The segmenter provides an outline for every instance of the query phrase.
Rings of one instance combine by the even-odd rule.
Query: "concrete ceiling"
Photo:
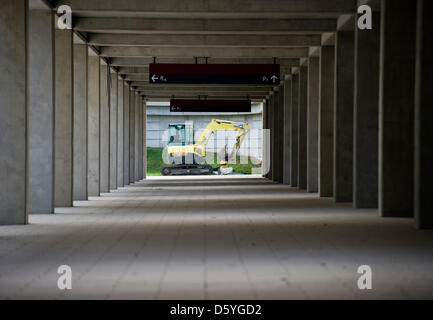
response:
[[[148,64],[153,62],[154,56],[157,63],[271,63],[275,61],[281,65],[281,76],[290,74],[291,68],[299,66],[300,60],[318,49],[323,43],[323,34],[332,34],[336,31],[339,16],[356,13],[357,0],[181,0],[92,0],[44,0],[55,9],[60,5],[70,5],[73,15],[73,29],[99,52],[101,56],[106,58],[110,65],[140,93],[150,98],[161,99],[174,97],[194,97],[201,96],[228,98],[239,98],[248,96],[253,99],[264,99],[272,90],[272,86],[254,85],[215,86],[173,85],[149,85],[148,80]]]

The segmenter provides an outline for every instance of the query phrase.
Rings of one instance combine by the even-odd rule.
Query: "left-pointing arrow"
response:
[[[153,77],[151,78],[153,82],[157,82],[155,81],[159,79],[158,78],[155,74],[151,76]]]

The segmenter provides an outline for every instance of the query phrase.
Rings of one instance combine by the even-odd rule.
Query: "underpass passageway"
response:
[[[348,204],[335,203],[332,198],[320,198],[316,193],[309,193],[260,178],[204,179],[158,179],[144,180],[88,201],[75,202],[73,208],[56,208],[56,215],[30,215],[30,225],[0,227],[0,299],[16,298],[173,299],[310,299],[425,298],[433,295],[433,270],[432,232],[416,231],[410,219],[392,218],[383,220],[377,216],[377,210],[354,209]],[[373,271],[374,289],[362,291],[357,288],[358,267],[365,264],[370,265]],[[65,264],[72,267],[72,290],[61,291],[57,287],[57,267]]]

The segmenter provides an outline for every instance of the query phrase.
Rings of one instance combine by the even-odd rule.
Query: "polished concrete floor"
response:
[[[433,298],[433,231],[415,231],[411,219],[381,219],[375,210],[353,210],[349,204],[336,204],[330,199],[321,199],[316,196],[256,178],[245,179],[147,180],[85,202],[76,202],[74,208],[58,208],[55,215],[32,215],[28,226],[0,226],[0,299],[34,298],[73,299],[79,298],[102,299],[333,299]],[[57,267],[68,264],[72,269],[72,290],[60,291],[57,286]],[[358,290],[358,266],[367,264],[372,268],[373,290]]]

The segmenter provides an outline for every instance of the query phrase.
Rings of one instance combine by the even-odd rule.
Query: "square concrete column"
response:
[[[110,72],[108,67],[105,63],[101,61],[100,95],[101,99],[100,112],[100,156],[99,160],[100,164],[100,193],[104,193],[109,192],[110,162],[109,163],[110,156],[110,90],[108,82],[108,72]]]
[[[29,68],[29,123],[28,127],[29,133],[29,141],[28,145],[29,151],[29,197],[28,210],[29,214],[54,213],[53,195],[54,159],[54,140],[53,138],[54,128],[54,24],[53,12],[48,8],[44,9],[34,10],[29,10],[29,54],[28,58]]]
[[[380,12],[373,12],[373,30],[361,30],[355,27],[355,62],[354,97],[354,108],[353,167],[353,206],[356,208],[377,208],[378,204],[378,142],[379,92],[379,66],[380,44]]]
[[[100,194],[99,182],[100,178],[99,162],[100,154],[100,59],[93,52],[89,50],[88,63],[88,135],[87,139],[88,149],[87,155],[88,159],[87,175],[88,173],[87,182],[87,196],[99,196]]]
[[[73,205],[73,103],[73,35],[72,30],[64,30],[56,29],[55,32],[55,97],[54,140],[54,154],[55,158],[54,167],[54,207],[68,207]]]
[[[28,159],[27,142],[28,133],[27,129],[28,103],[26,96],[28,87],[27,78],[27,63],[26,52],[28,44],[27,25],[27,0],[2,0],[0,4],[0,75],[0,109],[1,113],[0,120],[0,180],[3,186],[0,190],[0,224],[27,224],[27,206],[28,202],[27,191],[28,168],[27,163]]]
[[[281,173],[280,170],[280,155],[281,157],[280,148],[280,118],[279,120],[280,115],[279,106],[280,98],[280,94],[279,87],[274,89],[273,102],[273,127],[274,131],[273,154],[274,155],[273,160],[273,181],[279,182]]]
[[[334,125],[334,182],[333,186],[334,190],[333,195],[336,202],[352,202],[353,198],[353,115],[354,93],[354,31],[349,30],[345,31],[338,31],[336,35],[336,53],[335,76]]]
[[[117,140],[117,187],[124,187],[124,175],[123,177],[124,171],[124,80],[119,78],[117,86],[117,116],[117,135],[118,133]]]
[[[283,115],[282,117],[284,122],[283,137],[283,184],[287,185],[291,185],[290,165],[291,161],[290,143],[291,121],[291,113],[290,115],[291,107],[291,97],[292,91],[291,76],[284,81],[284,85],[283,90],[284,90]]]
[[[308,67],[301,65],[299,75],[299,92],[298,115],[298,189],[307,189],[307,106],[308,100],[307,96],[308,88]]]
[[[269,161],[269,167],[268,178],[272,180],[273,180],[275,160],[274,153],[274,139],[275,135],[274,120],[274,91],[272,91],[269,98],[269,106],[268,110],[269,118],[268,116],[269,121],[270,139],[269,150],[270,154]]]
[[[299,138],[298,129],[299,121],[298,117],[299,105],[299,73],[293,73],[292,76],[291,114],[291,130],[290,134],[291,152],[291,161],[290,178],[292,187],[298,187],[298,144]]]
[[[307,100],[308,98],[307,107],[307,192],[318,192],[318,154],[319,148],[318,144],[319,136],[318,130],[319,126],[319,103],[320,61],[320,57],[310,57],[308,61],[308,85]]]
[[[143,179],[143,103],[142,99],[138,94],[138,122],[139,126],[138,135],[138,177],[137,181],[138,181]]]
[[[320,94],[319,103],[319,193],[321,197],[332,197],[333,193],[333,166],[334,122],[334,88],[335,46],[322,46],[320,60],[320,81],[319,90]]]
[[[269,178],[270,158],[270,146],[269,123],[269,99],[265,99],[263,105],[263,110],[262,117],[263,121],[262,144],[262,173],[264,177]]]
[[[284,87],[282,83],[279,87],[278,102],[278,182],[282,184],[284,180],[283,172],[284,162]]]
[[[117,181],[118,167],[117,163],[118,143],[118,118],[118,87],[117,89],[118,82],[118,77],[117,73],[109,71],[111,72],[110,85],[110,158],[110,190],[114,190],[117,189]]]
[[[415,219],[416,227],[422,229],[433,229],[433,207],[431,199],[431,186],[433,179],[432,162],[433,164],[433,148],[431,147],[433,139],[433,127],[430,120],[433,119],[433,109],[431,103],[433,101],[431,84],[433,83],[432,75],[433,63],[432,59],[433,55],[431,41],[432,20],[429,15],[433,10],[431,1],[426,1],[418,0],[417,23],[416,87],[415,106],[415,190],[414,194],[415,198]]]
[[[129,100],[129,156],[129,182],[134,184],[135,180],[135,103],[136,105],[135,96],[135,92],[132,88],[129,92],[130,97]]]
[[[88,48],[86,44],[74,44],[74,105],[73,154],[74,160],[73,171],[74,193],[74,200],[87,200],[87,115],[87,106],[88,100],[87,93],[88,87],[87,82],[88,72],[87,68],[88,64]]]
[[[143,153],[142,151],[143,157],[142,155],[143,161],[143,179],[146,179],[147,175],[147,125],[147,108],[146,101],[143,102],[142,111],[142,132],[143,138],[142,136]]]
[[[139,180],[139,170],[141,157],[140,156],[140,115],[140,98],[139,94],[135,91],[135,101],[134,130],[134,170],[135,174],[134,178],[134,182]]]
[[[124,178],[124,185],[129,185],[129,181],[130,151],[130,86],[124,80],[124,105],[123,103],[124,111],[124,166],[124,170],[123,174]]]
[[[379,130],[379,211],[382,217],[413,217],[414,203],[414,114],[415,88],[414,81],[415,77],[416,17],[416,1],[382,0],[381,33],[380,71]]]

